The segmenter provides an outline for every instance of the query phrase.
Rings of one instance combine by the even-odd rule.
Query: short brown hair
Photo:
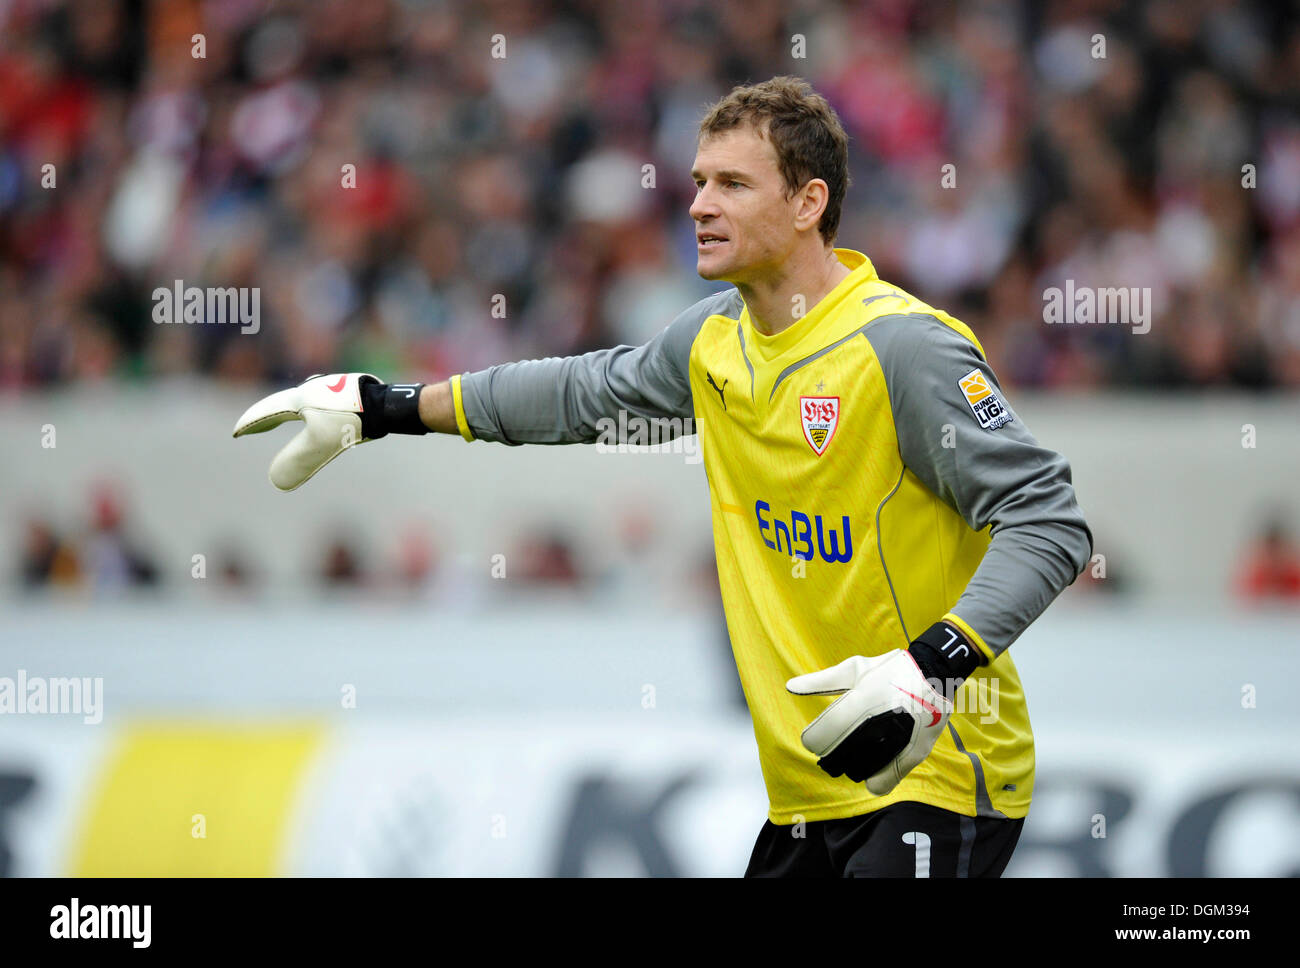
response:
[[[837,235],[843,201],[849,182],[847,151],[848,138],[834,108],[803,79],[790,76],[779,76],[758,84],[737,87],[711,107],[700,125],[699,140],[748,123],[772,143],[787,187],[787,198],[814,177],[824,179],[829,189],[828,202],[817,226],[825,242],[831,244]]]

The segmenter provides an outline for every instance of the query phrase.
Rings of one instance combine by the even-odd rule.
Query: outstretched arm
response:
[[[452,434],[460,432],[457,425],[450,380],[424,386],[419,397],[418,410],[419,418],[426,428],[432,432]]]
[[[739,316],[740,295],[733,289],[695,303],[646,344],[635,347],[625,345],[570,357],[509,363],[452,378],[448,391],[439,390],[429,404],[434,429],[444,429],[447,415],[445,396],[449,392],[455,426],[467,440],[486,440],[511,444],[594,443],[601,435],[601,421],[618,421],[621,412],[644,419],[690,418],[693,412],[689,375],[690,349],[703,323],[712,315]]]
[[[555,444],[597,441],[604,431],[603,421],[619,422],[620,413],[650,419],[680,420],[664,429],[669,436],[690,432],[684,421],[692,415],[689,362],[690,349],[703,322],[715,313],[738,315],[739,294],[733,289],[697,302],[648,343],[636,347],[623,345],[578,356],[502,364],[435,384],[385,384],[371,374],[334,374],[313,377],[296,387],[270,395],[249,408],[236,422],[234,437],[264,432],[290,420],[304,421],[307,427],[289,442],[272,462],[270,477],[276,488],[293,491],[349,447],[391,434],[459,433],[468,440],[489,440],[514,445],[529,443]]]
[[[597,438],[601,418],[617,419],[619,409],[639,416],[661,418],[690,417],[690,396],[683,369],[680,381],[671,349],[665,346],[673,340],[669,329],[649,343],[637,348],[622,346],[581,356],[502,364],[484,371],[456,376],[444,382],[422,386],[418,404],[419,421],[430,431],[512,444],[588,442]]]

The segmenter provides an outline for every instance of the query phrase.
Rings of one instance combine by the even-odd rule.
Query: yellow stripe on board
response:
[[[295,798],[309,762],[321,743],[321,730],[314,726],[241,727],[186,724],[150,724],[131,727],[110,760],[99,783],[89,791],[84,825],[75,841],[70,867],[72,876],[277,876]]]

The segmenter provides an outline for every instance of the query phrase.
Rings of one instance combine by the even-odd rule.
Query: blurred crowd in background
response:
[[[718,580],[712,550],[704,540],[694,549],[667,547],[645,507],[629,501],[615,517],[598,561],[566,530],[540,521],[521,529],[490,567],[448,553],[430,521],[412,521],[391,533],[376,534],[336,524],[321,530],[319,542],[302,548],[301,568],[294,582],[297,589],[332,594],[355,590],[456,607],[479,607],[500,593],[515,599],[531,590],[597,600],[606,605],[643,604],[648,598],[665,604],[718,607]],[[13,563],[16,583],[26,594],[48,590],[99,599],[159,591],[168,594],[185,589],[227,597],[257,597],[267,578],[236,540],[217,540],[195,559],[161,568],[147,533],[132,520],[130,496],[120,484],[103,478],[91,487],[80,519],[60,525],[52,516],[28,510],[22,544]],[[1300,603],[1300,543],[1288,528],[1286,511],[1275,507],[1263,513],[1253,534],[1231,554],[1227,595],[1243,603]],[[1124,565],[1097,568],[1095,560],[1066,591],[1067,597],[1130,596],[1142,592],[1142,578]],[[1105,547],[1122,550],[1123,541]]]
[[[598,556],[563,528],[539,519],[523,526],[491,561],[467,560],[445,542],[435,519],[412,520],[393,530],[357,527],[354,522],[335,522],[321,528],[318,540],[302,547],[300,565],[289,586],[271,581],[237,535],[214,536],[201,552],[184,561],[163,561],[150,530],[133,511],[133,499],[124,483],[103,477],[93,482],[76,514],[56,516],[30,507],[23,514],[22,544],[0,568],[11,567],[16,586],[27,594],[45,591],[92,600],[184,591],[223,597],[256,598],[269,586],[277,596],[303,591],[345,595],[351,590],[460,608],[478,608],[498,594],[516,600],[532,591],[618,605],[644,602],[648,597],[684,607],[719,606],[716,568],[707,534],[694,549],[665,546],[645,505],[629,498],[613,517]]]
[[[708,104],[735,85],[789,73],[807,78],[836,107],[850,135],[851,184],[837,244],[867,252],[881,275],[971,324],[1005,386],[1050,389],[1300,388],[1300,20],[1293,3],[1091,0],[1034,3],[628,0],[300,0],[0,0],[0,405],[11,396],[105,380],[129,384],[196,375],[258,387],[296,382],[315,372],[357,371],[426,382],[507,360],[576,353],[650,338],[686,306],[720,287],[696,276],[690,171],[698,122]],[[84,521],[60,526],[34,511],[17,567],[20,585],[107,589],[164,585],[146,545],[124,522],[123,499],[108,489],[89,495]],[[323,587],[377,584],[421,589],[450,568],[419,528],[371,562],[346,535],[312,551],[312,576]],[[1154,307],[1149,333],[1120,325],[1046,325],[1043,293],[1064,284],[1150,288]],[[541,527],[514,550],[523,578],[554,588],[634,581],[639,525],[627,522],[623,576],[591,573],[564,538]],[[183,285],[259,290],[257,332],[234,326],[155,323],[153,291]],[[1300,601],[1300,555],[1282,523],[1267,521],[1241,559],[1238,592]],[[247,589],[254,568],[233,548],[207,563],[215,585]]]
[[[972,324],[1005,384],[1046,388],[1300,385],[1300,24],[1292,3],[1090,0],[1020,4],[807,0],[577,2],[417,0],[66,0],[0,0],[0,389],[12,391],[107,378],[138,380],[195,372],[235,381],[283,383],[317,372],[368,370],[392,379],[431,379],[500,362],[644,341],[711,288],[696,277],[689,173],[703,108],[735,84],[791,72],[805,77],[835,105],[850,133],[852,184],[838,243],[869,254],[882,275]],[[1126,326],[1045,325],[1043,291],[1065,281],[1152,289],[1152,330],[1139,337]],[[260,329],[155,323],[151,293],[174,284],[260,289]],[[941,187],[942,166],[954,165],[955,187]]]

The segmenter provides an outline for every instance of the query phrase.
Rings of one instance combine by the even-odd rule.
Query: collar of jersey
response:
[[[755,354],[765,361],[776,359],[799,344],[811,333],[815,333],[852,291],[859,285],[876,277],[874,266],[865,254],[851,249],[837,248],[833,249],[839,261],[851,270],[850,274],[808,311],[806,315],[782,331],[770,336],[759,332],[753,325],[746,306],[743,316],[743,324],[747,342],[754,348]]]

